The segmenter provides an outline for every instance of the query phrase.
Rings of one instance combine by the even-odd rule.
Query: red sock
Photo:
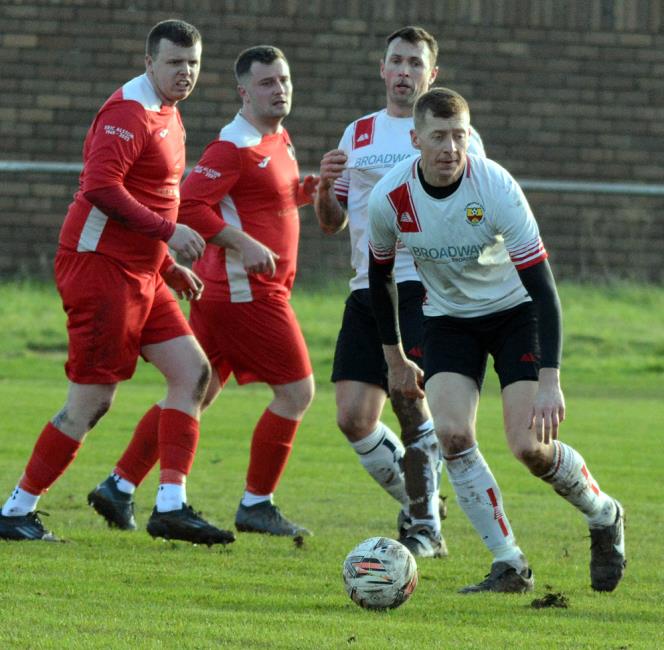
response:
[[[293,441],[300,422],[282,417],[266,409],[256,426],[253,435],[250,454],[250,461],[247,476],[246,490],[257,495],[266,495],[274,492],[287,463],[292,447]]]
[[[119,460],[114,470],[116,474],[137,486],[141,483],[159,459],[159,441],[158,437],[160,417],[163,410],[157,405],[155,405],[146,412],[138,424],[131,440],[123,455]]]
[[[64,472],[74,459],[82,443],[63,433],[49,422],[42,431],[35,445],[31,456],[19,483],[20,488],[33,495],[40,495],[47,491]]]
[[[191,469],[195,455],[199,437],[199,423],[196,419],[181,411],[174,409],[163,409],[161,415],[159,423],[159,448],[160,470],[160,483],[168,483],[183,484]]]

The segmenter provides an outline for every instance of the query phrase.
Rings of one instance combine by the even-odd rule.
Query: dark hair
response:
[[[282,59],[287,62],[285,55],[279,48],[268,45],[258,45],[244,50],[239,54],[235,62],[234,67],[235,75],[238,82],[249,72],[253,63],[257,61],[264,64],[269,64],[278,59]]]
[[[400,38],[412,44],[416,44],[420,42],[425,42],[431,55],[431,61],[432,67],[435,67],[438,56],[438,44],[435,38],[423,28],[418,26],[406,26],[391,33],[386,39],[385,57],[392,41],[398,38]]]
[[[146,54],[154,58],[158,55],[160,41],[164,38],[181,47],[191,47],[202,41],[201,35],[197,28],[190,24],[184,21],[175,19],[160,21],[153,27],[148,35],[146,42]]]
[[[427,112],[431,111],[434,117],[447,118],[453,117],[465,113],[470,114],[468,103],[460,94],[455,91],[448,88],[440,87],[436,87],[421,95],[415,104],[414,109],[414,121],[416,129],[420,126]]]

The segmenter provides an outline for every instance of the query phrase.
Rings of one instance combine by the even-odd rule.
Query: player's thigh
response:
[[[353,441],[359,440],[365,437],[375,429],[379,421],[387,397],[385,391],[377,385],[363,382],[347,380],[343,380],[335,382],[335,392],[337,411],[337,422],[340,428],[349,439]]]
[[[446,453],[459,453],[474,443],[476,415],[480,391],[485,372],[488,353],[481,339],[466,320],[446,317],[425,318],[424,335],[424,357],[425,389],[427,400],[432,413],[437,432],[443,443]]]
[[[485,376],[488,351],[480,336],[473,328],[469,319],[461,319],[442,316],[436,317],[424,318],[424,381],[426,385],[430,378],[439,373],[456,373],[470,378],[476,383],[476,389],[480,390]]]
[[[537,382],[525,380],[512,383],[505,387],[502,392],[504,423],[506,436],[510,449],[517,457],[521,457],[536,453],[543,453],[543,443],[537,441],[535,430],[530,428],[532,420],[533,406],[538,387]]]
[[[374,385],[387,392],[387,368],[384,358],[380,337],[371,306],[368,290],[358,290],[351,293],[346,301],[340,330],[337,339],[334,356],[331,380],[336,383],[342,381],[350,381]]]
[[[191,305],[190,324],[212,364],[223,380],[231,370],[240,384],[258,381],[274,385],[281,385],[299,381],[311,375],[313,371],[304,336],[295,314],[287,300],[282,297],[270,297],[246,303],[235,303],[201,300]]]
[[[444,451],[448,455],[459,453],[467,449],[474,444],[476,437],[476,418],[479,401],[479,391],[476,381],[472,378],[461,374],[449,372],[441,372],[432,376],[425,385],[426,396],[432,413],[437,433],[443,444]]]
[[[140,335],[151,306],[152,288],[150,281],[129,274],[112,260],[100,255],[59,252],[56,258],[56,282],[67,317],[69,348],[66,373],[71,382],[82,384],[111,384],[130,378],[135,369],[140,350]]]
[[[538,381],[540,352],[539,348],[537,319],[532,302],[526,302],[506,311],[495,314],[491,323],[488,347],[494,361],[494,366],[503,390],[511,384],[524,381],[536,383]]]

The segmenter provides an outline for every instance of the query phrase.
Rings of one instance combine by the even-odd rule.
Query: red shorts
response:
[[[67,376],[72,382],[84,384],[112,384],[129,378],[133,375],[142,346],[193,334],[177,302],[159,274],[131,273],[110,258],[93,253],[76,253],[59,251],[55,260],[55,279],[67,317],[67,325],[69,340],[68,359],[65,366]]]
[[[302,380],[313,373],[306,344],[294,311],[286,298],[281,296],[272,296],[249,302],[235,303],[202,299],[191,303],[190,325],[223,384],[232,372],[239,384],[261,381],[271,385],[282,385]]]

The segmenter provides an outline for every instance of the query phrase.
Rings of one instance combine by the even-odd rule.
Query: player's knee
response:
[[[293,405],[295,409],[304,413],[310,406],[313,400],[315,393],[315,385],[313,381],[311,381],[303,384],[293,397]]]
[[[350,442],[356,442],[364,438],[374,431],[378,423],[375,419],[366,416],[357,412],[344,410],[337,413],[337,426]]]
[[[475,443],[474,433],[471,427],[447,420],[440,423],[436,423],[436,433],[443,446],[444,454],[450,456],[462,453],[474,445]]]
[[[551,463],[550,454],[548,454],[546,448],[540,444],[533,445],[525,444],[515,446],[512,450],[516,458],[525,465],[532,474],[536,476],[540,476],[544,474],[549,470]]]
[[[286,417],[293,419],[300,420],[304,415],[313,400],[315,388],[313,378],[311,376],[303,380],[289,385],[273,386],[274,396],[273,406]]]
[[[85,425],[87,431],[91,430],[99,421],[110,409],[112,401],[109,399],[103,401],[99,403],[96,409],[92,414]]]

